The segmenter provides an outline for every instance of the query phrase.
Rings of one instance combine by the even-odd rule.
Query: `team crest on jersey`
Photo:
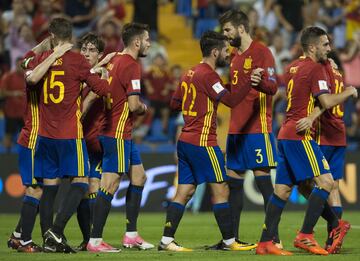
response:
[[[60,58],[56,60],[53,64],[53,66],[59,66],[63,64],[63,62],[62,58]]]
[[[297,72],[298,68],[298,66],[294,66],[296,67],[291,67],[289,71],[291,74],[295,74]]]
[[[245,59],[243,67],[245,73],[247,73],[249,69],[250,70],[252,67],[252,59],[250,55],[249,57]]]
[[[112,70],[114,65],[112,63],[108,63],[106,67],[107,70],[110,71]]]
[[[324,157],[322,160],[323,166],[325,170],[330,170],[330,167],[326,159]]]

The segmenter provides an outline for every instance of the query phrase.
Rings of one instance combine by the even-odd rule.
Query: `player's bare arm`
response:
[[[147,106],[143,103],[140,100],[139,96],[137,95],[131,95],[128,97],[129,109],[130,111],[135,113],[139,115],[141,115],[145,114],[147,110]]]
[[[26,77],[26,82],[30,85],[34,85],[38,83],[43,77],[53,63],[66,52],[71,49],[73,45],[70,43],[62,43],[55,47],[53,53],[31,71]]]
[[[310,115],[301,119],[297,121],[296,126],[296,131],[298,132],[302,132],[312,127],[313,123],[317,118],[321,116],[322,113],[326,110],[325,108],[321,108],[318,106],[316,106],[313,111]]]
[[[344,102],[347,99],[352,96],[355,98],[359,97],[358,96],[358,93],[356,88],[352,86],[350,86],[346,88],[345,89],[342,93],[336,94],[327,94],[329,93],[321,94],[318,98],[318,99],[322,107],[326,109],[329,109],[339,104]]]

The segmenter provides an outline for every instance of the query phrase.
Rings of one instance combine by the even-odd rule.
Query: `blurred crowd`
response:
[[[143,151],[152,150],[154,147],[172,151],[177,125],[176,114],[170,110],[168,105],[172,94],[178,83],[183,70],[180,65],[170,63],[166,49],[161,43],[172,40],[158,31],[158,7],[171,1],[168,0],[1,0],[0,5],[0,106],[4,119],[0,116],[0,137],[3,141],[0,147],[0,152],[9,151],[14,147],[15,135],[21,127],[25,103],[24,82],[19,64],[24,54],[48,35],[47,29],[50,20],[55,17],[64,16],[70,19],[74,25],[74,43],[86,32],[92,31],[102,36],[105,43],[104,55],[111,52],[122,51],[121,28],[127,15],[125,5],[132,4],[134,9],[132,21],[150,24],[152,42],[150,53],[142,62],[144,67],[143,80],[144,91],[143,97],[147,102],[150,109],[148,114],[137,119],[135,125],[134,138],[136,142],[141,143]],[[338,61],[345,77],[345,86],[350,85],[360,87],[360,0],[212,0],[173,0],[176,13],[185,17],[185,24],[193,28],[194,38],[198,38],[207,29],[219,29],[217,19],[220,14],[232,8],[240,8],[248,14],[254,39],[264,42],[274,54],[279,82],[279,90],[274,100],[274,131],[277,131],[283,120],[286,106],[285,87],[281,80],[284,67],[301,54],[301,49],[298,40],[299,32],[308,25],[317,25],[326,29],[331,37],[335,57]],[[345,105],[345,119],[351,149],[356,149],[360,140],[359,124],[360,102],[349,101]]]

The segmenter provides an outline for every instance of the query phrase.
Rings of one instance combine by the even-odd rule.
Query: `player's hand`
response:
[[[109,63],[112,58],[116,55],[116,52],[113,52],[108,54],[99,62],[99,66],[105,65],[105,64]]]
[[[142,107],[140,113],[139,111],[138,115],[145,115],[147,113],[148,109],[146,104],[144,103],[142,103]]]
[[[350,86],[345,88],[347,89],[345,90],[349,90],[351,93],[353,98],[358,98],[358,93],[357,88],[353,87],[354,86]]]
[[[261,68],[257,68],[253,70],[251,74],[251,85],[254,86],[258,86],[261,81],[262,77],[262,72],[265,70]]]
[[[308,117],[306,117],[301,119],[296,122],[296,131],[297,133],[306,131],[307,130],[311,128],[313,123],[313,121]]]
[[[72,49],[73,45],[72,43],[60,43],[62,44],[58,44],[54,49],[54,52],[58,58],[62,56],[64,54],[69,50]]]

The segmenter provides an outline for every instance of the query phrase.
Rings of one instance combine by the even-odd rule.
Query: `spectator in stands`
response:
[[[266,27],[269,32],[273,32],[277,28],[278,24],[278,21],[274,11],[274,8],[275,0],[257,0],[254,5],[253,7],[257,12],[259,16],[259,20],[258,22],[260,26],[262,26]]]
[[[272,53],[275,60],[276,72],[278,74],[283,74],[284,67],[283,66],[283,62],[281,61],[287,60],[291,60],[292,58],[290,51],[284,47],[284,41],[281,33],[274,33],[272,36],[272,44],[269,48]]]
[[[40,0],[39,3],[38,8],[33,18],[32,27],[33,33],[36,40],[39,43],[43,40],[48,36],[49,36],[48,29],[49,22],[52,18],[56,11],[53,8],[52,2],[48,0]]]
[[[122,41],[120,33],[121,29],[121,24],[119,24],[115,23],[112,19],[106,20],[100,19],[98,23],[98,30],[103,39],[105,43],[104,56],[109,53],[114,52],[119,52],[123,50],[124,46],[123,42]]]
[[[11,24],[9,29],[10,31],[9,33],[11,46],[10,50],[11,68],[13,71],[16,67],[16,59],[19,57],[23,57],[31,48],[35,46],[35,41],[32,30],[29,24],[25,22],[22,24],[18,26],[20,27],[17,27],[15,23]]]
[[[64,0],[64,10],[66,15],[69,16],[73,24],[73,32],[76,37],[79,37],[87,32],[91,31],[94,20],[96,16],[95,0]]]
[[[168,129],[168,125],[170,112],[169,105],[170,101],[169,97],[169,93],[171,89],[171,82],[170,76],[168,72],[167,65],[167,60],[160,53],[154,57],[153,64],[150,69],[146,74],[144,78],[144,82],[146,91],[146,96],[150,102],[150,106],[149,110],[153,112],[155,118],[161,118],[162,124],[163,133],[167,133]]]
[[[343,7],[340,0],[323,0],[323,5],[319,7],[317,19],[321,26],[326,28],[328,33],[333,35],[333,39],[334,39],[333,43],[335,48],[344,48],[346,43],[345,34],[345,30],[346,26],[344,16],[344,12]]]
[[[344,52],[340,55],[341,62],[344,69],[344,74],[345,78],[344,83],[347,87],[347,85],[352,85],[356,87],[360,87],[360,75],[359,71],[360,65],[360,29],[358,32],[354,33],[353,40],[349,42],[347,47]]]
[[[305,4],[303,0],[276,0],[274,8],[275,13],[280,24],[283,27],[282,32],[284,36],[285,43],[287,43],[286,48],[288,48],[294,44],[299,33],[303,29],[304,25],[305,17]]]
[[[133,22],[143,23],[144,24],[148,24],[150,28],[150,36],[151,40],[155,40],[155,42],[158,38],[158,0],[133,0],[134,9],[133,18]]]
[[[3,76],[0,83],[0,96],[5,99],[4,109],[5,121],[5,134],[3,142],[5,148],[9,153],[12,146],[12,142],[14,137],[20,130],[23,126],[23,118],[25,110],[26,103],[25,90],[25,83],[21,66],[22,59],[21,57],[16,60],[16,69],[5,74]]]

